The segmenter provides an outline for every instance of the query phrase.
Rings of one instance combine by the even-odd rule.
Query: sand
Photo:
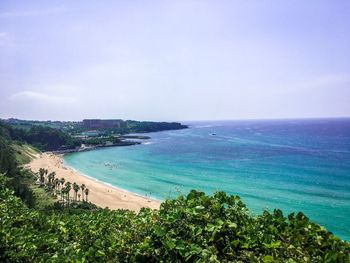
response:
[[[110,186],[85,176],[71,168],[64,165],[62,155],[50,153],[42,153],[36,155],[34,159],[28,164],[24,166],[34,172],[38,172],[40,168],[48,169],[49,172],[56,172],[56,178],[64,178],[66,181],[75,182],[80,185],[84,183],[89,190],[88,200],[98,206],[103,208],[107,207],[111,209],[128,209],[137,212],[143,207],[148,207],[154,209],[158,209],[160,205],[159,201],[140,196],[122,189]]]

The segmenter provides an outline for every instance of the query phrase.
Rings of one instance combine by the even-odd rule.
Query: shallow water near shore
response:
[[[152,133],[147,133],[151,138],[140,145],[99,149],[94,151],[68,154],[64,158],[66,164],[89,176],[121,188],[146,196],[162,200],[169,197],[175,197],[180,193],[186,194],[191,189],[202,190],[209,194],[218,190],[239,195],[253,213],[259,214],[264,209],[280,208],[285,213],[301,211],[311,218],[342,238],[350,241],[350,119],[322,119],[316,120],[252,121],[190,122],[190,129]]]

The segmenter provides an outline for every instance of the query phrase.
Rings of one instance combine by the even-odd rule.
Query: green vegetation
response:
[[[37,148],[41,150],[48,151],[63,149],[69,149],[74,148],[81,145],[81,140],[75,139],[69,135],[57,129],[41,126],[32,126],[29,130],[19,129],[13,128],[8,126],[9,134],[12,140],[16,140],[23,143],[24,142],[32,145]]]
[[[187,126],[176,122],[159,122],[143,121],[139,121],[127,120],[127,125],[128,129],[126,133],[141,133],[154,132],[168,130],[175,130],[187,128]]]
[[[107,144],[124,145],[129,145],[134,143],[125,141],[121,135],[131,133],[143,133],[170,130],[183,129],[188,127],[179,123],[173,122],[172,123],[164,122],[135,121],[131,120],[126,121],[124,126],[117,128],[100,128],[92,132],[99,135],[84,137],[84,133],[88,132],[90,129],[84,126],[82,122],[41,121],[31,121],[12,119],[0,121],[0,126],[6,129],[9,137],[13,140],[17,141],[17,144],[29,144],[40,150],[45,151],[72,150],[84,144],[88,146],[103,146]],[[27,162],[25,158],[22,162]]]
[[[9,178],[6,182],[6,186],[12,189],[15,195],[19,197],[25,202],[27,206],[34,207],[35,201],[35,197],[31,188],[35,181],[35,177],[32,173],[28,171],[23,170],[18,166],[25,163],[30,160],[30,156],[32,153],[32,149],[21,145],[11,139],[10,134],[12,129],[7,126],[0,123],[0,173],[4,174]]]
[[[219,191],[213,196],[206,196],[204,193],[193,191],[186,197],[182,196],[175,200],[168,200],[162,204],[159,212],[148,209],[142,209],[139,214],[123,210],[112,211],[105,209],[86,211],[78,210],[74,212],[67,210],[51,213],[29,209],[5,187],[5,176],[0,176],[0,241],[0,260],[15,262],[136,262],[310,262],[350,262],[350,246],[307,218],[301,213],[284,217],[279,209],[272,213],[266,212],[257,217],[250,216],[245,206],[237,196],[229,196]]]
[[[89,145],[94,145],[92,146],[99,145],[103,145],[107,143],[109,143],[116,144],[121,142],[122,140],[117,137],[109,136],[107,137],[102,137],[104,138],[98,137],[90,137],[84,140],[83,142]]]
[[[62,131],[69,132],[75,129],[80,126],[80,122],[68,121],[47,121],[27,120],[23,120],[11,118],[6,120],[1,120],[7,124],[10,125],[14,128],[29,130],[34,126],[41,126],[51,128],[58,129]]]
[[[66,198],[57,201],[58,196],[62,196],[61,189],[60,190],[53,187],[53,183],[55,180],[54,173],[48,174],[48,170],[40,169],[38,176],[29,171],[21,168],[20,166],[29,162],[38,152],[35,148],[28,144],[24,144],[20,141],[15,141],[11,139],[11,135],[14,136],[15,129],[0,123],[0,173],[4,173],[9,180],[7,180],[7,187],[11,188],[16,196],[20,197],[25,204],[30,208],[43,209],[55,209],[69,206]],[[85,202],[86,204],[79,204],[77,199],[73,206],[85,209],[93,209],[97,207],[90,203]],[[36,183],[39,179],[40,184]]]
[[[35,148],[41,150],[47,151],[70,148],[74,148],[81,145],[81,140],[76,139],[65,133],[59,130],[52,128],[41,126],[33,126],[27,130],[23,129],[15,128],[9,125],[0,122],[0,135],[2,138],[2,140],[10,140],[16,149],[17,146],[17,154],[21,154],[21,150],[30,157],[35,151]],[[29,144],[32,146],[23,146],[24,144]],[[22,148],[18,146],[22,146]]]
[[[53,207],[54,207],[56,200],[49,195],[45,189],[38,186],[34,184],[30,184],[30,189],[31,189],[34,201],[32,207],[33,208],[40,210],[49,209]]]
[[[38,152],[35,148],[30,145],[26,144],[19,143],[15,143],[11,145],[15,153],[15,159],[16,157],[17,164],[22,165],[30,162],[33,158]]]
[[[41,168],[39,171],[39,176],[40,186],[43,188],[54,197],[60,200],[54,204],[57,209],[57,207],[64,208],[76,208],[80,207],[80,208],[89,206],[89,208],[98,208],[92,204],[88,204],[89,189],[83,184],[81,186],[76,183],[67,182],[64,178],[59,179],[55,178],[56,174],[55,172],[48,173],[48,170]],[[73,191],[73,197],[70,195]]]
[[[188,127],[180,123],[174,122],[161,122],[143,121],[127,120],[125,126],[118,128],[102,128],[96,129],[106,136],[117,133],[121,134],[132,133],[140,133],[153,132],[166,130],[170,130],[183,129]],[[59,130],[67,134],[74,135],[82,133],[89,130],[89,128],[84,127],[83,123],[78,121],[74,122],[68,121],[39,121],[29,120],[7,119],[9,120],[2,120],[14,128],[28,131],[35,127],[41,126],[48,130],[53,129]]]
[[[159,210],[143,209],[137,214],[126,210],[118,210],[100,209],[87,202],[80,202],[80,198],[87,201],[89,192],[84,185],[71,184],[55,177],[54,173],[41,169],[38,175],[39,184],[35,186],[36,177],[31,173],[19,168],[11,138],[6,126],[0,126],[0,262],[290,262],[350,262],[350,244],[338,238],[324,228],[311,221],[302,213],[292,214],[285,217],[280,210],[266,211],[260,216],[252,216],[238,196],[230,196],[220,191],[209,197],[202,192],[192,191],[186,196],[180,196],[176,199],[163,202]],[[51,196],[55,196],[61,201],[55,204]]]

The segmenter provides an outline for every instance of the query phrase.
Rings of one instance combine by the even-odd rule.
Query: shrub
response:
[[[192,191],[186,196],[181,196],[173,200],[166,200],[157,211],[142,209],[138,214],[125,210],[92,209],[88,210],[78,209],[74,212],[67,210],[47,212],[30,209],[5,186],[6,180],[4,176],[0,176],[0,261],[19,262],[150,262],[312,262],[350,262],[350,244],[336,237],[322,227],[312,222],[302,213],[294,214],[284,217],[280,210],[276,210],[271,213],[267,211],[257,217],[251,216],[240,198],[219,192],[212,196],[208,196],[201,192]]]

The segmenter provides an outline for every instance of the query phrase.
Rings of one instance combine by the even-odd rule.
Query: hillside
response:
[[[28,144],[13,143],[11,146],[13,149],[15,154],[15,158],[16,158],[18,164],[21,165],[28,163],[34,158],[35,158],[37,154],[39,154],[38,150],[36,149],[32,146]]]

